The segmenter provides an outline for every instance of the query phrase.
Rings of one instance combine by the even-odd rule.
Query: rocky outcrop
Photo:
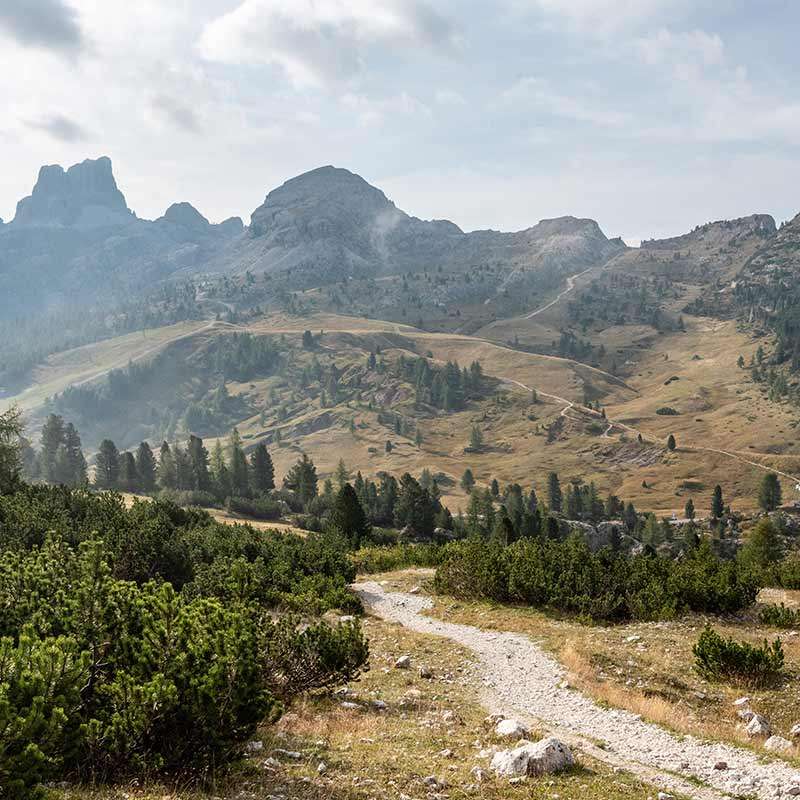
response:
[[[95,160],[86,160],[65,170],[59,165],[42,166],[31,195],[19,201],[13,223],[17,225],[54,226],[65,226],[89,228],[123,224],[133,219],[133,214],[128,208],[124,197],[115,182],[110,158],[102,157]]]

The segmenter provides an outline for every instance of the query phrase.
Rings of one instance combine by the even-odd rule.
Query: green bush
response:
[[[795,628],[800,627],[800,610],[796,610],[788,608],[782,603],[779,605],[768,605],[762,608],[759,616],[762,624],[780,628]]]
[[[217,524],[203,511],[182,509],[163,501],[136,503],[128,510],[118,495],[23,486],[12,495],[0,495],[0,798],[36,797],[43,781],[75,776],[92,781],[140,778],[159,771],[201,781],[239,754],[260,723],[271,718],[299,692],[328,687],[356,676],[367,660],[367,645],[357,624],[332,628],[309,617],[332,608],[360,612],[360,601],[346,589],[355,574],[344,544],[331,536],[299,537]],[[272,621],[282,609],[297,609],[304,617]]]
[[[441,564],[446,549],[440,545],[427,543],[425,544],[397,544],[389,546],[375,546],[363,547],[351,553],[350,558],[357,573],[364,574],[371,574],[389,571],[413,566],[424,567],[435,567]]]
[[[281,507],[279,503],[268,497],[245,498],[239,497],[228,497],[225,502],[226,509],[230,512],[247,516],[260,520],[270,521],[279,520],[281,516]]]
[[[737,685],[758,688],[775,682],[782,674],[784,663],[784,654],[779,638],[769,644],[765,639],[762,646],[756,647],[745,642],[739,643],[730,638],[725,639],[710,627],[706,626],[693,648],[695,659],[695,669],[705,679],[712,682],[727,682]]]
[[[89,659],[87,653],[81,653],[73,640],[62,638],[40,639],[30,625],[21,630],[17,641],[9,637],[0,638],[0,796],[14,800],[26,800],[43,796],[40,784],[54,775],[64,752],[64,745],[68,729],[74,726],[70,717],[80,702],[80,692],[89,677]]]
[[[759,588],[750,571],[743,569],[735,562],[724,562],[715,556],[706,542],[678,561],[652,555],[631,556],[606,548],[594,554],[583,537],[578,535],[564,541],[532,539],[523,539],[505,548],[495,542],[475,540],[449,545],[443,549],[443,560],[437,571],[435,584],[438,591],[458,597],[518,602],[571,614],[590,620],[624,621],[629,619],[648,620],[668,619],[689,610],[708,613],[727,613],[737,611],[752,604]]]

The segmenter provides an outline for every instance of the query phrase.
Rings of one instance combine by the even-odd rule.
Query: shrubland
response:
[[[39,795],[43,782],[55,779],[103,781],[160,773],[202,782],[236,757],[261,722],[274,718],[297,694],[354,678],[367,661],[368,649],[357,621],[331,626],[313,616],[332,608],[358,612],[360,603],[345,588],[355,575],[342,541],[331,535],[314,535],[304,538],[217,524],[203,511],[181,509],[166,501],[137,502],[127,509],[120,494],[19,484],[0,498],[0,784],[4,798],[27,798]]]

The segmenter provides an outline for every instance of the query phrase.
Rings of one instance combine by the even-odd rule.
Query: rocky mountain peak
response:
[[[50,165],[42,167],[31,195],[19,201],[13,223],[17,225],[95,227],[120,224],[131,220],[133,216],[114,179],[111,160],[106,156],[94,160],[88,159],[65,170],[59,165]]]
[[[160,219],[180,225],[187,228],[202,229],[208,228],[210,224],[208,220],[196,209],[189,202],[179,202],[171,205],[166,211],[164,216]]]

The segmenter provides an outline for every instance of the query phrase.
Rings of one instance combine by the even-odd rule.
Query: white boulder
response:
[[[526,737],[529,731],[527,727],[518,721],[513,719],[502,719],[495,725],[495,735],[505,738],[521,739]]]
[[[511,778],[522,776],[537,776],[559,771],[574,765],[574,759],[569,748],[555,737],[550,737],[535,743],[526,743],[512,750],[504,750],[495,754],[491,762],[491,769],[499,775]]]
[[[767,737],[771,736],[771,727],[766,718],[759,714],[754,714],[750,719],[746,727],[746,731],[749,736],[754,737],[760,736]]]
[[[772,735],[764,742],[764,749],[774,752],[781,753],[791,752],[794,748],[792,742],[778,735]]]
[[[398,669],[410,669],[411,665],[411,659],[409,655],[403,655],[396,660],[394,666]]]

